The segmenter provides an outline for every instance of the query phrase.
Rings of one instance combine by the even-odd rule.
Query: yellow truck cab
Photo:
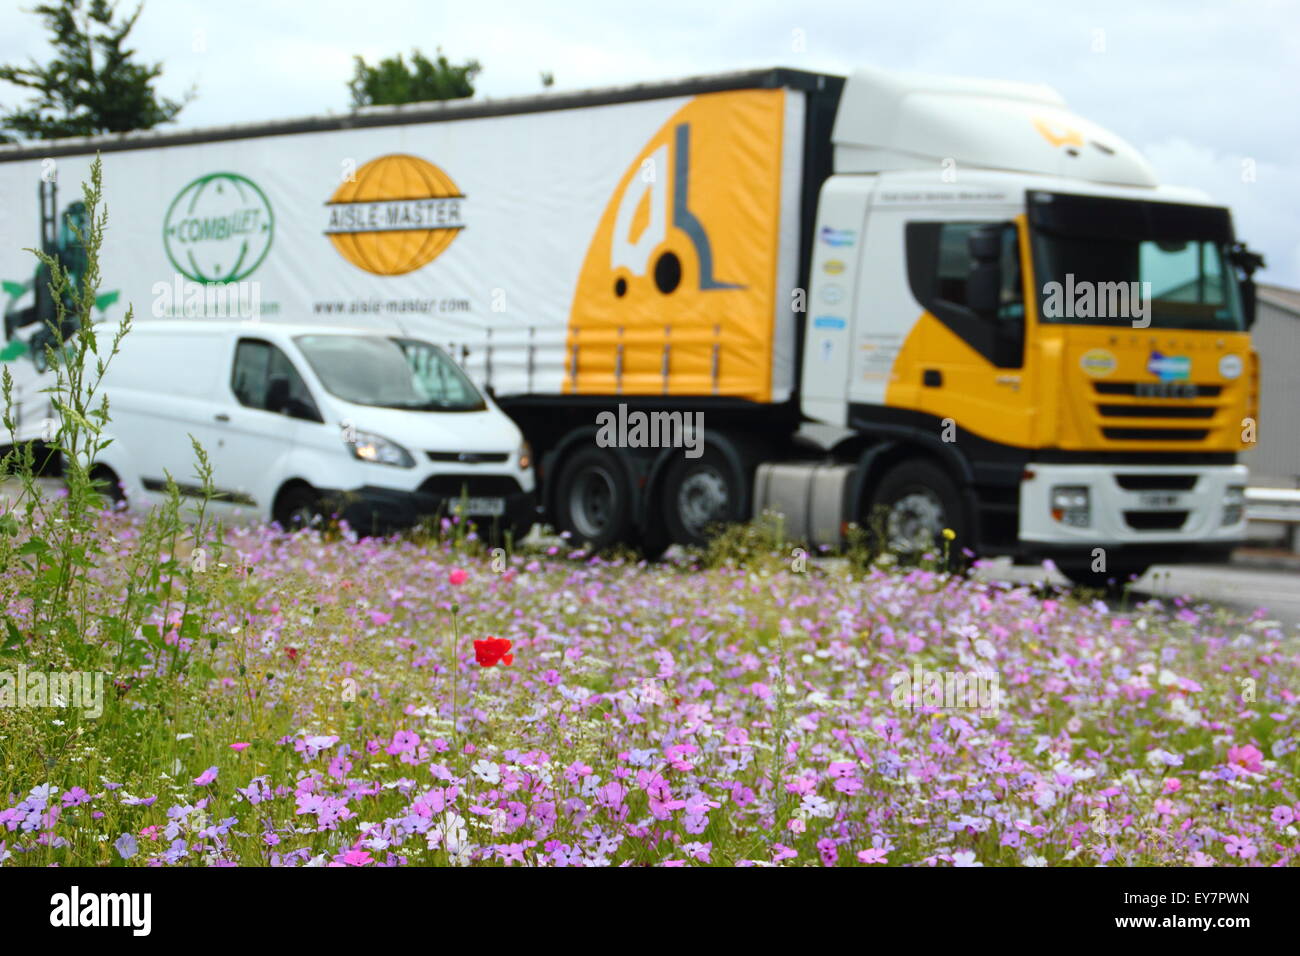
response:
[[[833,131],[834,173],[822,187],[811,267],[801,398],[806,418],[846,429],[839,453],[870,436],[855,475],[896,539],[931,535],[941,523],[981,552],[1053,559],[1072,577],[1093,581],[1139,573],[1154,561],[1219,559],[1244,532],[1243,497],[1248,474],[1235,455],[1254,440],[1259,380],[1248,334],[1254,295],[1237,281],[1258,263],[1236,244],[1229,213],[1198,192],[1160,185],[1146,160],[1118,137],[1067,111],[1059,96],[1042,86],[858,72],[847,80]]]

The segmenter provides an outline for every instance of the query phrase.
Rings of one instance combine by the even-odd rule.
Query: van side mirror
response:
[[[992,316],[996,313],[1001,303],[1002,278],[1001,271],[1002,237],[1005,226],[999,223],[981,226],[972,230],[966,238],[971,261],[966,288],[967,306],[981,316]]]

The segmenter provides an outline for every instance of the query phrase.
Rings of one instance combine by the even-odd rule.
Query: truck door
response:
[[[1021,446],[1029,445],[1033,405],[1025,377],[1025,296],[1020,227],[1013,221],[909,221],[905,228],[908,282],[924,313],[915,331],[921,348],[907,348],[896,370],[899,378],[918,385],[919,409],[990,440]]]

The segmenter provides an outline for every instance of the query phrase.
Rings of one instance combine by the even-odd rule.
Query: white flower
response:
[[[500,779],[499,769],[496,763],[483,759],[481,759],[470,767],[472,772],[486,783],[493,785],[499,783]]]
[[[1022,864],[1026,867],[1046,867],[1047,863],[1044,857],[1030,854],[1022,860]]]
[[[953,866],[962,868],[983,867],[983,864],[975,860],[975,855],[973,851],[959,851],[953,854]]]

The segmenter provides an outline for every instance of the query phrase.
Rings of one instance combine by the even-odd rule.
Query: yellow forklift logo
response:
[[[598,394],[720,394],[766,402],[771,394],[779,226],[784,90],[748,90],[700,95],[688,101],[658,128],[632,160],[610,197],[587,251],[571,303],[565,390]]]

